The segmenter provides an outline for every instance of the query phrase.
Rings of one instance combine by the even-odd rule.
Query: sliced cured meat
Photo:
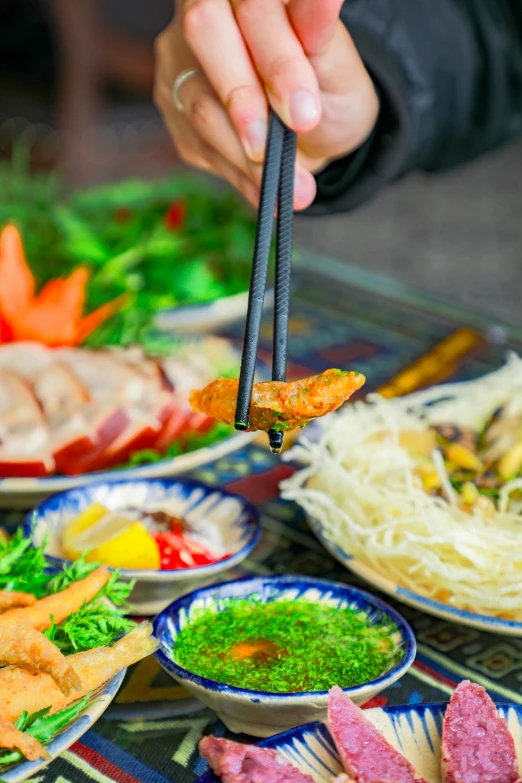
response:
[[[216,420],[211,418],[207,415],[203,413],[199,412],[193,412],[191,418],[189,422],[189,429],[200,434],[204,434],[210,431],[215,424],[216,424]]]
[[[55,464],[51,454],[47,452],[38,453],[34,453],[30,456],[26,455],[17,455],[13,452],[5,452],[0,447],[0,478],[33,478],[44,477],[52,474],[55,469]]]
[[[417,776],[410,762],[391,746],[364,714],[337,686],[330,690],[328,705],[328,724],[343,766],[350,777],[357,783],[427,783],[421,777]]]
[[[86,388],[93,399],[97,401],[118,403],[133,406],[142,404],[147,400],[150,393],[151,381],[126,362],[115,360],[115,356],[110,351],[91,351],[83,349],[60,349],[57,353],[58,359],[68,367]]]
[[[193,413],[188,404],[177,405],[174,409],[164,424],[154,443],[153,447],[161,453],[165,451],[170,444],[179,440],[190,431],[190,423]]]
[[[16,342],[4,344],[0,347],[0,370],[5,370],[13,373],[26,380],[31,380],[46,367],[54,362],[54,358],[53,351],[38,343],[34,342]]]
[[[498,715],[495,705],[483,687],[465,680],[460,684],[452,695],[443,721],[442,754],[442,775],[444,783],[519,783],[518,766],[514,741],[509,731],[506,721]]]
[[[23,428],[10,432],[8,437],[0,448],[0,477],[4,478],[17,477],[41,477],[51,474],[55,469],[55,463],[48,448],[49,438],[48,428],[41,422],[31,427]]]
[[[127,462],[135,452],[154,447],[160,433],[174,406],[171,394],[163,391],[157,398],[154,405],[143,411],[130,411],[126,426],[117,436],[108,443],[101,453],[97,452],[94,461],[95,466],[90,470],[104,470]],[[86,454],[87,463],[91,461]]]
[[[198,388],[201,384],[206,382],[206,378],[201,372],[190,366],[186,362],[175,359],[164,359],[161,364],[163,371],[168,382],[174,391],[175,398],[179,402],[185,402],[189,397],[191,392],[194,388]]]
[[[69,368],[62,364],[56,363],[47,366],[34,378],[33,389],[46,417],[52,420],[65,420],[72,416],[82,404],[88,401],[89,395],[87,390]]]
[[[130,422],[130,416],[121,408],[102,407],[94,405],[86,405],[65,423],[51,430],[51,436],[50,445],[56,465],[56,469],[66,475],[78,475],[69,471],[75,470],[76,464],[100,454],[123,432]]]
[[[11,432],[21,429],[29,428],[43,421],[43,415],[37,401],[28,384],[13,373],[6,371],[0,371],[0,437],[4,438]]]
[[[94,441],[90,441],[88,449],[81,450],[77,444],[69,444],[69,453],[62,454],[59,460],[60,466],[59,470],[65,475],[73,476],[91,471],[102,470],[105,463],[107,450],[114,441],[121,435],[131,422],[131,417],[125,410],[118,408],[107,414],[106,420],[100,419],[100,428],[96,433]],[[92,426],[87,431],[93,433]]]
[[[207,761],[215,773],[221,777],[223,783],[315,783],[310,776],[304,774],[277,754],[274,750],[241,744],[225,739],[209,736],[202,739],[199,745],[200,753]]]

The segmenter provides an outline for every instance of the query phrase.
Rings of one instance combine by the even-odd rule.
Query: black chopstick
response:
[[[247,430],[250,409],[259,336],[263,307],[276,201],[278,205],[275,288],[275,297],[272,380],[282,381],[286,380],[286,364],[293,221],[293,197],[296,145],[296,134],[285,126],[273,111],[270,120],[262,181],[249,295],[235,419],[235,427],[239,430]],[[282,449],[283,431],[270,430],[269,435],[270,447],[276,454]]]

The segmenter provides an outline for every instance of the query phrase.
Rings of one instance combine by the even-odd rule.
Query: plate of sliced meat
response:
[[[142,348],[90,350],[86,348],[50,348],[35,342],[18,342],[0,345],[0,505],[26,507],[50,494],[103,479],[159,477],[178,475],[242,447],[252,435],[238,434],[202,413],[195,412],[188,403],[190,391],[204,385],[217,376],[237,371],[239,361],[236,351],[228,341],[206,336],[178,340],[168,356],[148,356]]]
[[[278,783],[521,783],[519,772],[522,756],[522,708],[518,705],[495,705],[482,686],[464,680],[458,687],[447,704],[406,705],[379,709],[361,710],[338,688],[332,688],[329,699],[328,726],[322,723],[310,723],[275,736],[254,745],[247,745],[216,737],[205,737],[200,744],[200,752],[213,770],[199,779],[198,783],[255,783],[262,781]]]

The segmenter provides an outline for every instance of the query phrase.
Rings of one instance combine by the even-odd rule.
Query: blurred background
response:
[[[173,0],[0,0],[0,157],[8,162],[15,146],[20,140],[29,148],[31,166],[38,170],[60,170],[69,185],[79,187],[133,176],[156,178],[180,165],[151,98],[153,71],[152,41],[170,18]],[[296,225],[296,244],[416,287],[436,297],[445,297],[491,315],[492,320],[521,322],[522,244],[521,195],[522,143],[515,143],[465,168],[436,176],[412,175],[353,214],[322,219],[301,217]]]

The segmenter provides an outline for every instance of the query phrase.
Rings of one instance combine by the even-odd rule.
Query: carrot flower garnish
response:
[[[21,235],[15,225],[6,225],[0,235],[0,341],[36,341],[51,347],[79,345],[92,332],[115,313],[123,305],[125,297],[119,297],[83,317],[89,273],[86,267],[80,266],[68,277],[49,280],[37,294],[35,280],[26,260]]]

